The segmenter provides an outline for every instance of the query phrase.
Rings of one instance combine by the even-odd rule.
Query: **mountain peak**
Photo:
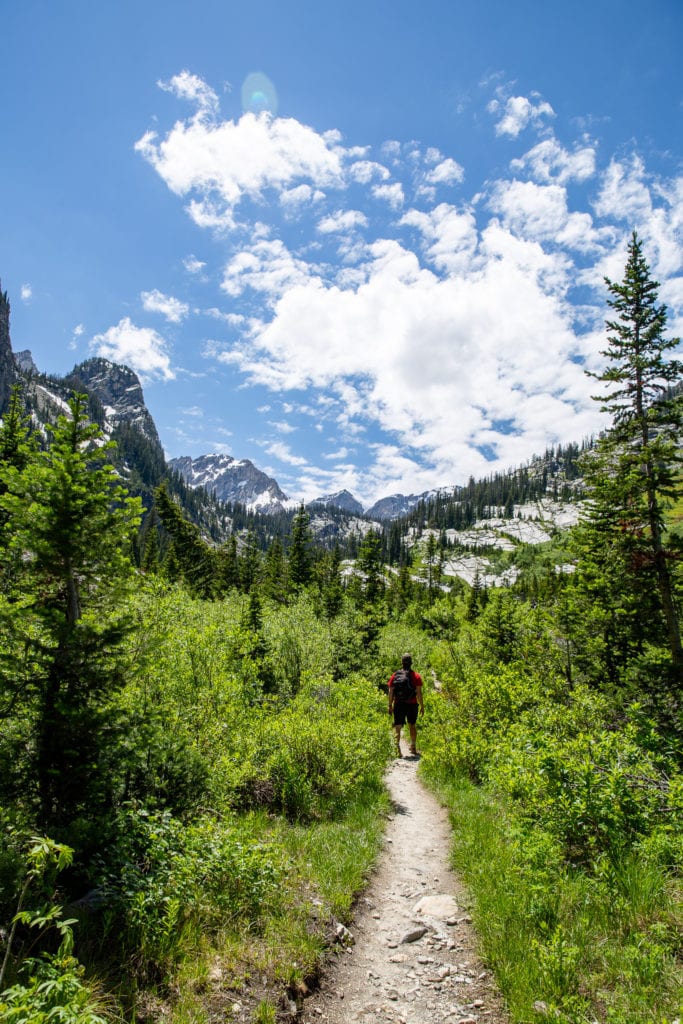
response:
[[[0,413],[4,412],[8,403],[12,386],[17,378],[17,369],[11,346],[9,325],[10,313],[10,305],[7,293],[2,291],[0,282]]]
[[[420,500],[429,496],[433,492],[425,492],[419,495],[413,495],[393,494],[380,499],[366,511],[367,515],[374,519],[383,520],[392,520],[407,514],[417,505]]]
[[[289,505],[290,501],[274,479],[260,470],[249,459],[237,460],[225,453],[214,453],[194,458],[185,456],[169,460],[169,466],[180,474],[191,488],[202,487],[220,500],[226,502],[237,502],[251,509],[266,512],[280,511]]]
[[[362,515],[364,510],[362,505],[346,488],[338,492],[320,497],[314,500],[311,504],[336,507],[356,515]]]
[[[110,431],[124,423],[134,427],[161,449],[161,443],[153,419],[146,406],[140,381],[136,373],[126,365],[114,363],[102,357],[94,357],[75,366],[65,381],[72,387],[82,387],[86,392],[94,394],[103,406],[108,428]]]

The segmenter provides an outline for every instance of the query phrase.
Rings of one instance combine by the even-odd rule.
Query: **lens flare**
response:
[[[267,112],[274,116],[277,114],[278,102],[276,89],[270,79],[261,72],[252,72],[246,77],[241,90],[242,107],[244,112],[260,113]]]

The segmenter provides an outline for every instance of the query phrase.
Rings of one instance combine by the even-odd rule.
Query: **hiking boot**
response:
[[[416,745],[411,743],[410,748],[410,754],[416,756],[418,753],[416,749]]]

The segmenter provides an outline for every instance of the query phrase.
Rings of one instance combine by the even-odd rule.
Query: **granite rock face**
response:
[[[106,432],[110,432],[123,423],[135,427],[150,441],[161,449],[161,444],[154,421],[146,406],[141,385],[136,373],[127,366],[113,363],[103,358],[97,357],[88,360],[76,366],[68,377],[69,383],[80,384],[84,391],[94,394],[103,406],[106,422]]]
[[[38,374],[39,370],[34,361],[30,350],[26,349],[19,352],[14,352],[14,359],[19,369],[26,374]]]
[[[9,323],[10,319],[10,305],[7,293],[3,292],[0,284],[0,416],[4,412],[8,404],[12,386],[18,379],[17,367],[11,347]]]
[[[178,472],[190,487],[202,487],[223,502],[237,502],[251,509],[266,512],[280,511],[291,504],[287,496],[281,489],[276,480],[260,470],[248,459],[238,460],[226,454],[214,453],[194,459],[184,456],[170,460],[169,466]]]
[[[362,504],[346,489],[345,490],[317,498],[313,504],[317,505],[330,506],[341,509],[355,515],[362,515],[364,511]]]

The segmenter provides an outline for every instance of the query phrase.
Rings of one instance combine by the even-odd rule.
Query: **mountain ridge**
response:
[[[219,453],[166,460],[154,420],[146,406],[140,380],[131,368],[96,356],[76,365],[63,379],[39,374],[29,350],[12,353],[9,331],[9,298],[0,291],[0,412],[6,406],[13,383],[22,381],[28,408],[41,424],[68,410],[67,401],[72,390],[84,391],[89,397],[89,414],[118,445],[117,457],[124,476],[149,507],[154,488],[166,480],[189,515],[216,539],[225,539],[235,521],[234,509],[218,510],[220,504],[239,506],[249,513],[277,516],[290,513],[300,504],[285,493],[277,481],[248,460]],[[503,514],[509,517],[524,498],[525,481],[530,474],[539,480],[534,497],[541,498],[552,483],[565,486],[559,448],[557,458],[552,450],[521,467],[482,482],[408,495],[398,493],[382,497],[366,508],[346,489],[307,502],[317,533],[330,539],[337,528],[342,537],[350,531],[360,535],[370,528],[403,521],[407,530],[422,520],[425,527],[440,524],[440,529],[467,528],[474,520]],[[206,502],[209,497],[214,503],[210,510]],[[348,520],[342,528],[340,515]],[[443,508],[450,510],[444,518]]]
[[[213,453],[197,457],[183,456],[168,460],[168,465],[180,474],[190,487],[202,487],[221,501],[231,503],[238,502],[253,510],[269,513],[281,511],[296,506],[282,490],[276,480],[259,469],[248,459],[237,459],[224,453]]]
[[[275,478],[269,476],[249,460],[217,453],[192,458],[187,456],[166,460],[154,420],[146,406],[142,386],[137,375],[130,367],[99,357],[93,357],[75,365],[68,375],[60,379],[41,374],[28,348],[16,354],[12,352],[9,327],[10,305],[8,295],[0,290],[0,416],[6,407],[13,384],[22,380],[27,393],[27,403],[40,422],[50,421],[66,410],[71,390],[84,391],[91,399],[89,413],[109,438],[123,431],[137,430],[151,446],[153,462],[162,459],[191,489],[202,488],[219,501],[242,504],[251,510],[268,514],[291,510],[299,504],[284,492]],[[380,499],[367,508],[347,489],[313,499],[306,505],[340,509],[355,517],[363,517],[376,521],[392,520],[406,514],[435,491],[412,495],[393,494]]]
[[[232,456],[215,452],[196,457],[182,456],[169,460],[168,464],[181,474],[189,487],[202,487],[214,494],[220,500],[228,502],[239,502],[248,508],[269,513],[288,510],[297,507],[299,502],[289,497],[280,487],[276,479],[259,470],[249,459],[236,459]],[[359,516],[378,521],[392,520],[408,513],[421,501],[425,501],[439,492],[431,490],[418,495],[396,494],[384,497],[366,508],[348,489],[318,497],[304,503],[308,507],[335,508],[355,516]],[[442,493],[452,494],[453,488]]]

